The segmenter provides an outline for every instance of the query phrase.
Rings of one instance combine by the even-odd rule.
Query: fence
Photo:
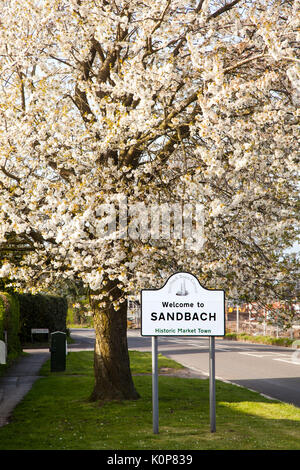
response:
[[[251,314],[242,312],[239,313],[239,321],[237,321],[237,314],[238,313],[226,310],[226,333],[244,333],[255,336],[261,335],[264,336],[270,336],[276,338],[285,338],[296,339],[300,338],[300,322],[298,322],[291,328],[285,329],[269,321],[258,321],[253,317],[251,319]],[[128,327],[130,328],[137,329],[141,327],[141,320],[140,305],[138,301],[129,299],[128,304]]]
[[[295,324],[292,328],[286,329],[281,328],[277,325],[271,324],[267,322],[259,322],[251,320],[241,320],[237,325],[237,321],[229,320],[226,323],[226,332],[241,333],[246,333],[250,335],[257,336],[255,335],[269,336],[277,338],[286,338],[295,339],[300,338],[300,326]]]

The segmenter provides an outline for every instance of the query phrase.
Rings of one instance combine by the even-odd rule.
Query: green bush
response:
[[[22,351],[19,335],[20,329],[20,312],[18,299],[15,295],[4,292],[0,292],[0,340],[4,341],[5,337],[4,332],[7,331],[7,363],[9,363],[20,355]],[[0,371],[3,367],[3,365],[0,365]]]
[[[231,333],[226,333],[226,339],[232,340],[236,340],[237,338],[237,333],[235,333],[229,332]]]
[[[52,295],[36,294],[38,295],[26,294],[19,294],[18,297],[20,305],[20,314],[21,326],[20,337],[22,342],[26,342],[31,341],[31,329],[36,328],[45,328],[49,329],[49,332],[60,331],[67,332],[66,321],[68,308],[68,304],[66,298]]]
[[[91,310],[89,302],[87,298],[82,296],[82,297],[77,298],[72,302],[70,304],[68,311],[67,319],[67,323],[69,326],[74,325],[79,325],[84,327],[93,328],[94,326],[94,321],[93,316],[90,315],[89,312]]]
[[[249,335],[246,333],[228,333],[225,335],[225,339],[230,339],[240,341],[246,341],[256,343],[273,345],[284,346],[290,346],[293,342],[294,340],[287,338],[276,338],[269,336],[265,336],[261,335],[253,336]]]

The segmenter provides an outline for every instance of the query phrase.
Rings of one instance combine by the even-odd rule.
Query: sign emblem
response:
[[[175,294],[179,296],[184,296],[188,295],[189,292],[186,289],[185,285],[185,281],[184,281],[181,283],[181,287],[180,290]]]

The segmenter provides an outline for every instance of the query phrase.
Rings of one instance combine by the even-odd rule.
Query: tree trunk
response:
[[[116,311],[113,305],[113,301],[120,297],[121,293],[115,282],[111,281],[107,283],[105,300],[107,305],[104,309],[96,309],[96,313],[94,318],[96,338],[95,346],[94,359],[95,385],[91,396],[91,400],[95,401],[99,400],[104,401],[128,399],[138,399],[139,395],[135,389],[131,375],[127,339],[127,301],[120,304],[120,309]]]

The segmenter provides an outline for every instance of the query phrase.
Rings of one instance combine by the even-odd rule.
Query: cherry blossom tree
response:
[[[64,280],[79,280],[89,287],[93,304],[96,335],[94,399],[138,398],[130,373],[126,334],[126,297],[145,287],[160,287],[169,275],[178,270],[192,271],[206,287],[223,288],[229,296],[268,296],[278,281],[289,276],[283,268],[282,250],[293,243],[297,227],[297,170],[299,111],[298,1],[278,0],[191,0],[184,2],[177,0],[43,0],[3,0],[1,6],[0,34],[1,74],[0,117],[0,176],[2,277],[10,278],[17,289],[48,288]],[[188,233],[171,231],[168,236],[156,236],[157,211],[172,204],[181,207],[183,216],[197,205],[203,206],[204,229],[197,237],[203,241],[197,249],[189,244]],[[156,222],[149,228],[149,213]]]

